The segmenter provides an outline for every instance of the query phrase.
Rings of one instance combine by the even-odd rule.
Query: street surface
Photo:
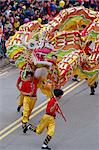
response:
[[[57,114],[56,121],[56,127],[55,134],[50,143],[49,142],[49,147],[50,147],[54,150],[99,150],[99,85],[94,96],[93,95],[89,95],[90,91],[87,85],[83,80],[79,83],[73,82],[71,79],[66,85],[64,88],[64,95],[61,100],[60,105],[67,119],[67,120],[66,124],[65,122],[61,116]],[[19,113],[16,111],[18,99],[17,98],[19,94],[18,90],[16,88],[16,81],[19,74],[18,69],[13,68],[9,68],[8,70],[5,69],[4,71],[0,72],[0,150],[40,150],[44,139],[45,139],[46,133],[46,132],[40,135],[39,136],[34,133],[30,131],[29,131],[25,134],[23,134],[21,124],[21,112]],[[29,122],[37,125],[39,123],[40,119],[43,115],[44,114],[47,101],[46,102],[47,98],[38,89],[38,100],[35,107],[34,111]]]

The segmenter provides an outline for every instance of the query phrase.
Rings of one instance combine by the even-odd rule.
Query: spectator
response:
[[[54,0],[51,0],[50,6],[51,8],[51,12],[57,11],[56,10],[57,7]]]
[[[83,2],[83,6],[86,8],[89,8],[89,0],[84,0]]]
[[[7,18],[5,27],[7,28],[8,32],[13,28],[12,23],[11,25],[9,18],[8,20]]]
[[[2,23],[0,23],[0,58],[1,60],[4,54],[2,46],[2,33],[3,35]]]
[[[93,8],[91,9],[96,10],[96,1],[94,0],[89,0],[90,8]],[[98,3],[99,3],[99,2],[98,1]]]
[[[18,30],[20,25],[19,18],[20,17],[16,16],[14,22],[14,26],[16,30]]]
[[[0,44],[1,42],[1,52],[3,57],[6,57],[5,52],[6,54],[6,47],[5,46],[6,38],[4,34],[2,34],[1,40]]]

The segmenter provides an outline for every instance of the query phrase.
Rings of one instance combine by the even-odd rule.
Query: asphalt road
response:
[[[56,127],[55,134],[49,145],[52,149],[53,150],[99,150],[99,85],[96,90],[96,94],[94,96],[90,96],[89,94],[89,90],[85,82],[78,83],[74,83],[74,82],[70,80],[66,85],[64,88],[65,89],[65,93],[62,99],[60,104],[63,111],[67,119],[67,120],[66,124],[63,119],[60,115],[57,115],[56,120]],[[17,97],[19,94],[16,88],[15,83],[17,79],[18,75],[18,70],[16,69],[11,69],[0,73],[0,141],[0,150],[40,150],[44,139],[46,135],[46,131],[42,134],[38,136],[28,130],[27,134],[23,134],[21,125],[20,121],[21,113],[17,113],[16,109],[17,107],[17,101],[18,103]],[[41,106],[42,103],[46,103],[46,96],[44,96],[39,90],[38,93],[38,100],[35,107],[34,111],[31,116],[30,123],[35,123],[36,125],[38,124],[40,119],[43,115],[44,114],[46,105]],[[40,106],[40,108],[37,107]]]

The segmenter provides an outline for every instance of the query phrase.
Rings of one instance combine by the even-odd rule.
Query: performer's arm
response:
[[[16,86],[18,89],[19,90],[20,90],[20,86],[19,86],[21,82],[21,77],[19,77],[17,81]]]

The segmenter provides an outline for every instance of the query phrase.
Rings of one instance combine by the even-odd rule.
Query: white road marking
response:
[[[12,66],[8,66],[7,68],[2,69],[1,73],[2,72],[4,72],[13,68]]]
[[[14,71],[15,73],[17,69],[16,68],[12,68],[10,65],[10,67],[5,69],[5,70],[0,71],[0,77],[7,77],[4,75],[9,75],[14,73]]]
[[[1,72],[0,77],[1,77],[9,72],[7,71],[2,73]]]

